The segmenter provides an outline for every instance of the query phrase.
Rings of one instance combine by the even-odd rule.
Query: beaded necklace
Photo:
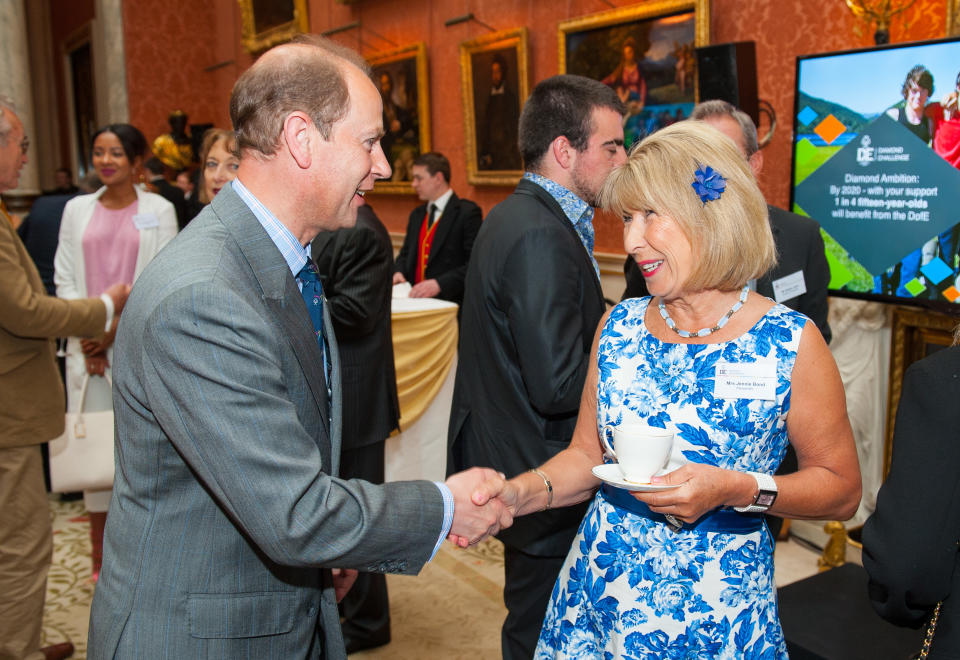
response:
[[[745,285],[742,290],[738,300],[717,322],[712,328],[705,328],[693,333],[678,328],[676,324],[667,311],[662,296],[658,305],[659,311],[667,326],[683,338],[700,337],[705,337],[719,330],[725,326],[731,316],[742,308],[747,299],[749,291],[749,285]]]

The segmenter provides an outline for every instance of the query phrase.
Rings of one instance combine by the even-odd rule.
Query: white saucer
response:
[[[592,473],[609,485],[631,491],[642,492],[654,492],[672,489],[679,487],[679,485],[654,484],[648,483],[644,484],[627,481],[624,477],[622,472],[616,463],[600,464],[592,468]]]

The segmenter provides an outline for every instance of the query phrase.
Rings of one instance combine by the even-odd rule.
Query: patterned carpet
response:
[[[82,501],[62,502],[54,496],[50,500],[53,525],[54,553],[52,565],[48,575],[42,643],[48,645],[70,640],[76,647],[74,658],[82,659],[86,657],[86,643],[89,612],[94,586],[91,580],[90,544],[88,518]]]
[[[503,547],[497,540],[489,540],[465,551],[444,543],[436,558],[416,577],[387,575],[392,620],[392,640],[389,645],[350,656],[362,660],[420,660],[426,658],[442,658],[454,660],[500,659],[500,627],[506,614],[502,599],[503,569]],[[68,639],[76,645],[75,660],[86,658],[86,642],[90,603],[93,595],[90,573],[88,520],[82,502],[61,502],[53,496],[50,501],[54,533],[54,559],[49,575],[44,624],[44,644],[54,644]],[[793,542],[780,542],[776,550],[776,581],[779,587],[815,573],[818,554]]]
[[[462,551],[445,543],[437,556],[417,577],[388,575],[392,623],[392,642],[387,646],[356,654],[352,658],[398,660],[447,657],[451,660],[500,657],[500,626],[506,614],[501,598],[503,561],[503,546],[494,539]],[[89,612],[94,586],[90,581],[90,547],[87,515],[81,502],[61,502],[54,496],[50,501],[54,533],[54,557],[48,580],[43,633],[43,645],[71,640],[76,648],[75,659],[82,660],[86,657],[86,643]]]

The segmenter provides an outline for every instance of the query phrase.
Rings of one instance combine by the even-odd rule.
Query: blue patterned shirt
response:
[[[310,245],[302,246],[290,230],[277,219],[275,215],[260,202],[237,178],[232,183],[233,189],[250,209],[281,253],[297,282],[298,288],[302,289],[302,283],[297,276],[310,258]],[[440,491],[443,499],[444,511],[441,531],[430,559],[435,555],[443,541],[450,532],[454,513],[454,502],[451,490],[443,482],[434,482]]]
[[[593,254],[594,242],[594,228],[592,222],[595,210],[586,202],[577,195],[565,187],[548,178],[530,171],[524,173],[523,178],[541,187],[557,201],[566,216],[573,226],[586,250],[599,279],[599,268]]]

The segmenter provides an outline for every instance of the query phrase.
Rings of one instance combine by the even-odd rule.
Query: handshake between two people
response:
[[[501,473],[489,468],[476,467],[450,476],[445,482],[454,497],[454,517],[447,540],[464,549],[511,526],[517,507],[517,492],[513,484]]]

